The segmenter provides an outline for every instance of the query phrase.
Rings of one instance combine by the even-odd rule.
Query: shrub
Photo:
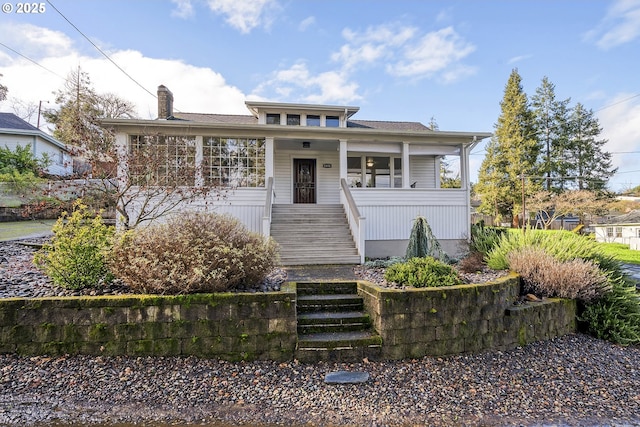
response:
[[[391,257],[387,259],[378,259],[370,260],[365,262],[365,267],[372,268],[387,268],[395,264],[399,263],[404,262],[404,258],[400,257]]]
[[[471,252],[478,252],[485,256],[498,244],[502,235],[506,233],[505,229],[493,227],[485,227],[483,222],[471,225],[470,247],[469,248]]]
[[[483,254],[477,251],[473,251],[459,262],[458,265],[461,271],[467,273],[475,273],[483,270],[484,264]]]
[[[521,276],[524,286],[525,293],[533,293],[549,297],[571,298],[586,301],[594,300],[611,289],[607,277],[593,262],[579,259],[561,262],[539,248],[523,247],[508,254],[509,267]]]
[[[112,246],[114,229],[104,224],[101,216],[91,211],[80,201],[76,201],[71,215],[64,211],[53,227],[53,236],[51,242],[45,245],[35,256],[34,261],[57,285],[70,289],[79,289],[98,286],[109,283],[114,279],[107,265],[106,255]]]
[[[636,345],[640,343],[640,296],[637,291],[635,285],[627,283],[621,276],[610,281],[613,288],[601,298],[585,305],[578,319],[586,325],[586,332],[598,338],[606,340],[623,345]]]
[[[414,257],[403,263],[398,263],[391,266],[385,271],[385,279],[389,282],[393,282],[418,287],[427,287],[448,286],[461,284],[462,281],[454,269],[448,265],[431,257],[426,257],[422,258]]]
[[[174,217],[166,223],[129,231],[115,244],[110,264],[115,274],[137,292],[160,294],[177,294],[203,292],[219,292],[233,289],[241,285],[250,286],[257,286],[274,267],[277,261],[277,246],[274,241],[258,234],[249,232],[235,219],[225,215],[198,213],[189,213]]]
[[[575,259],[580,259],[591,261],[602,270],[608,273],[612,273],[617,276],[621,275],[620,264],[613,257],[606,255],[597,242],[580,235],[566,231],[552,232],[537,230],[529,230],[525,233],[518,231],[505,233],[500,238],[498,245],[491,250],[486,258],[488,266],[493,269],[500,270],[509,268],[508,254],[524,247],[532,247],[539,248],[559,261],[567,261]]]
[[[410,259],[416,257],[436,257],[442,260],[446,260],[446,255],[442,249],[437,239],[433,233],[425,217],[419,216],[415,219],[409,239],[409,243],[406,252],[405,259]]]

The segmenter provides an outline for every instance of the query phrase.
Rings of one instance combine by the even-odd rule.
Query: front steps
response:
[[[361,260],[352,237],[342,205],[295,204],[290,205],[272,205],[271,237],[280,245],[280,257],[283,265],[319,265],[360,264]]]
[[[302,362],[333,361],[350,362],[361,361],[365,358],[376,359],[380,357],[382,341],[381,337],[372,329],[370,317],[364,310],[362,297],[357,295],[357,284],[353,282],[335,282],[315,283],[297,283],[297,308],[298,340],[295,358]]]

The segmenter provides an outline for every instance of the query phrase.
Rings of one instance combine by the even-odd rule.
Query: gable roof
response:
[[[21,135],[34,136],[39,137],[64,150],[65,151],[69,151],[65,144],[40,130],[34,126],[12,113],[0,113],[0,133],[6,134]]]
[[[28,130],[38,132],[40,132],[39,129],[12,113],[0,113],[0,129],[11,129]]]
[[[179,120],[203,123],[218,124],[232,124],[251,125],[258,124],[258,119],[252,115],[211,114],[197,113],[174,113],[174,119]],[[396,131],[429,131],[430,129],[421,123],[417,122],[376,121],[366,120],[350,120],[346,123],[348,128],[357,128]]]
[[[633,210],[628,213],[603,220],[597,224],[593,225],[613,225],[636,224],[640,224],[640,210]]]

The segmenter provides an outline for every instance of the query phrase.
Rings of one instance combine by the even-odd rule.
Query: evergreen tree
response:
[[[536,174],[537,159],[540,152],[539,145],[534,132],[533,119],[527,96],[523,90],[519,73],[515,68],[509,77],[501,104],[501,114],[495,127],[495,133],[487,147],[487,154],[481,166],[479,173],[479,182],[475,189],[482,199],[480,211],[489,214],[493,214],[500,218],[504,216],[510,217],[515,226],[517,222],[517,216],[522,210],[521,202],[522,198],[522,177],[524,176],[525,194],[532,194],[535,190],[533,181],[527,177]]]
[[[570,167],[565,157],[565,153],[568,144],[569,130],[568,126],[569,112],[568,106],[570,99],[558,101],[555,94],[555,85],[545,76],[532,99],[532,109],[534,116],[534,123],[536,135],[540,144],[541,154],[539,161],[539,169],[545,178],[544,185],[546,191],[561,192],[564,186],[564,180],[555,178],[561,178],[567,175]]]
[[[592,110],[588,110],[579,102],[574,108],[570,117],[570,136],[568,141],[567,164],[571,166],[570,174],[576,176],[575,187],[580,190],[604,190],[610,177],[614,175],[617,169],[612,167],[611,153],[603,151],[603,147],[608,141],[604,139],[599,139],[602,129]]]

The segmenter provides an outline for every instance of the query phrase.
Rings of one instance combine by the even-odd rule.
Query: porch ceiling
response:
[[[339,141],[335,140],[317,139],[308,138],[304,139],[290,138],[274,138],[275,149],[288,150],[298,150],[321,151],[337,151],[339,148]],[[303,142],[309,142],[309,148],[303,148]]]

